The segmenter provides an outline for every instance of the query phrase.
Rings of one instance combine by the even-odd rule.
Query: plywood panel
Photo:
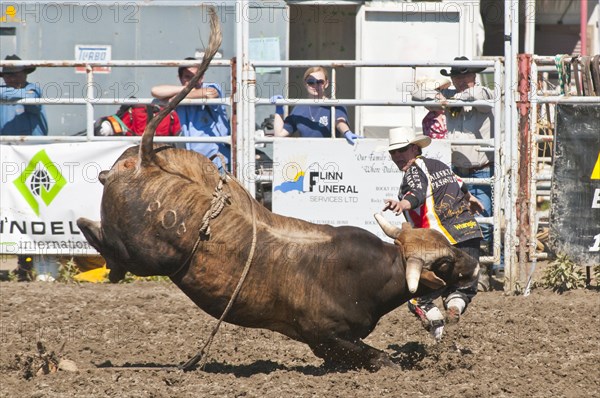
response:
[[[407,62],[415,61],[448,61],[460,54],[463,47],[461,40],[461,27],[458,11],[442,14],[435,12],[414,13],[416,12],[367,11],[365,18],[362,42],[362,60],[383,60]],[[414,81],[412,68],[364,68],[361,77],[361,96],[365,99],[397,99],[410,100],[410,93]],[[362,107],[361,112],[361,123],[370,137],[386,137],[389,127],[412,125],[413,121],[410,107]],[[417,76],[439,76],[439,68],[419,68]],[[418,129],[425,114],[424,108],[416,108],[415,113],[415,124]]]
[[[355,24],[357,5],[332,5],[290,5],[290,60],[354,60],[356,56],[355,31]],[[336,98],[355,99],[355,68],[336,68],[337,83],[336,90]],[[292,68],[289,77],[290,82],[289,96],[302,99],[305,95],[302,79],[305,68]],[[348,110],[352,129],[354,121],[354,108],[349,106]],[[331,79],[331,68],[328,69]]]

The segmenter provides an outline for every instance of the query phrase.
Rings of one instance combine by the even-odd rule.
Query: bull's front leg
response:
[[[360,340],[347,340],[337,337],[332,338],[316,343],[308,344],[315,355],[321,358],[325,361],[324,366],[334,368],[338,367],[347,368],[361,368],[376,371],[385,366],[396,367],[397,365],[393,363],[388,354],[382,351],[368,345]]]

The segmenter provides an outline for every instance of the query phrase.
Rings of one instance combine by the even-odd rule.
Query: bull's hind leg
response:
[[[375,372],[384,366],[396,366],[391,360],[388,354],[372,347],[359,340],[350,341],[339,338],[333,338],[326,341],[310,344],[310,347],[314,354],[324,360],[326,366],[336,367],[340,366],[346,368],[364,368]]]

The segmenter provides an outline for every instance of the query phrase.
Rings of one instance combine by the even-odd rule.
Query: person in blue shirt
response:
[[[231,129],[225,105],[180,105],[176,109],[181,125],[181,135],[188,137],[214,137],[227,136],[231,134]],[[227,144],[201,143],[186,143],[186,148],[197,152],[209,158],[221,172],[227,171],[230,157],[230,148]],[[198,67],[178,67],[178,75],[181,85],[162,85],[154,86],[151,91],[153,97],[163,100],[169,100],[180,92],[196,73]],[[202,77],[195,88],[187,95],[187,99],[197,99],[204,98],[209,99],[222,97],[221,87],[215,83],[205,83]],[[189,57],[185,60],[195,60]]]
[[[24,135],[43,136],[48,135],[48,125],[43,105],[6,104],[4,103],[0,105],[0,135],[8,135],[17,136]],[[4,67],[0,73],[0,77],[4,79],[4,84],[0,86],[0,100],[16,100],[28,98],[41,98],[42,94],[40,87],[36,84],[27,82],[27,75],[35,71],[36,67],[15,66],[17,67]],[[4,60],[20,60],[19,56],[13,55],[9,55]]]
[[[274,121],[274,135],[278,137],[286,137],[297,132],[300,137],[322,138],[325,137],[331,137],[331,124],[332,114],[330,106],[314,104],[316,105],[299,105],[294,107],[292,112],[283,120],[283,106],[277,106]],[[303,81],[308,97],[316,101],[326,99],[325,91],[329,86],[328,74],[325,68],[321,67],[311,67],[305,71]],[[349,144],[354,145],[359,137],[350,130],[347,112],[345,107],[341,106],[336,106],[334,119],[335,129],[338,135],[345,137]],[[284,97],[279,96],[275,96],[270,99],[273,102]]]

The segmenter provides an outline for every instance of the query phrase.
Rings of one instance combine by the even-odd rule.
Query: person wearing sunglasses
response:
[[[283,106],[277,106],[274,122],[274,135],[278,137],[286,137],[296,133],[301,137],[310,137],[314,138],[331,137],[332,110],[330,106],[314,104],[316,105],[299,105],[294,107],[292,111],[284,120],[283,115]],[[321,67],[311,67],[304,72],[304,87],[307,93],[307,97],[316,101],[326,99],[325,91],[329,86],[328,74],[325,68]],[[353,146],[360,137],[353,133],[350,128],[346,108],[342,106],[336,106],[334,118],[335,128],[338,136],[346,138],[347,142]],[[270,101],[274,102],[278,99],[282,99],[282,96],[273,96]]]
[[[474,196],[470,194],[466,186],[459,177],[454,174],[448,165],[436,159],[432,159],[422,156],[422,149],[431,144],[431,137],[416,134],[413,129],[401,127],[390,130],[388,150],[392,160],[403,173],[398,199],[385,199],[384,211],[389,210],[398,215],[402,213],[415,228],[428,228],[437,230],[453,245],[478,261],[482,234],[479,226],[473,214],[483,210],[482,203]],[[477,282],[470,286],[446,286],[435,292],[409,301],[409,310],[417,317],[436,340],[441,340],[444,326],[444,317],[433,301],[441,296],[446,310],[446,321],[453,324],[458,321],[477,292]]]

